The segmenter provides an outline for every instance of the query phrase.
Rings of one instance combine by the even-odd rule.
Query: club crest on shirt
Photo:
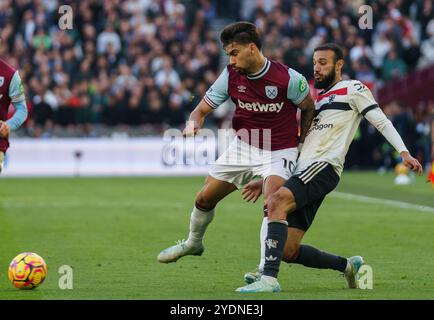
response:
[[[271,99],[273,99],[277,97],[278,91],[277,87],[275,86],[265,86],[265,92],[267,97]]]
[[[0,87],[3,86],[4,82],[4,77],[2,76],[0,76]]]
[[[336,94],[333,94],[328,97],[328,102],[329,104],[334,102],[335,98],[336,98]]]

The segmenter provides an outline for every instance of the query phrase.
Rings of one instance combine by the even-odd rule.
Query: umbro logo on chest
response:
[[[243,93],[245,93],[247,88],[246,86],[242,85],[238,85],[237,88],[238,92]]]

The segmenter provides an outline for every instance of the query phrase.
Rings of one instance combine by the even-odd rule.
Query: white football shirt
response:
[[[315,102],[316,114],[303,145],[298,161],[296,175],[305,183],[309,182],[314,176],[329,164],[333,166],[336,172],[340,176],[343,170],[346,155],[363,116],[377,128],[394,147],[398,152],[407,151],[402,139],[379,107],[370,90],[362,82],[355,80],[344,80],[338,82],[326,91],[321,92]]]

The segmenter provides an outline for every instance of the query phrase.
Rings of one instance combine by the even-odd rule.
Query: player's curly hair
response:
[[[253,43],[257,46],[260,51],[262,45],[259,32],[256,26],[252,23],[245,21],[239,21],[241,22],[236,22],[229,25],[224,28],[220,35],[220,40],[225,48],[228,45],[233,42],[244,44]]]

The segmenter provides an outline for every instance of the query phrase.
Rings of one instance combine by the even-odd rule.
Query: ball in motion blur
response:
[[[394,183],[397,185],[407,185],[411,183],[411,180],[409,176],[408,177],[409,170],[404,164],[400,163],[395,166],[396,179],[395,177]]]
[[[408,174],[409,172],[408,166],[407,168],[404,164],[400,163],[398,163],[395,167],[395,172],[397,175],[404,174]]]
[[[10,263],[8,273],[9,279],[15,288],[22,289],[33,289],[37,287],[42,284],[46,277],[47,273],[47,266],[43,258],[35,253],[28,252],[24,252],[16,256]]]

